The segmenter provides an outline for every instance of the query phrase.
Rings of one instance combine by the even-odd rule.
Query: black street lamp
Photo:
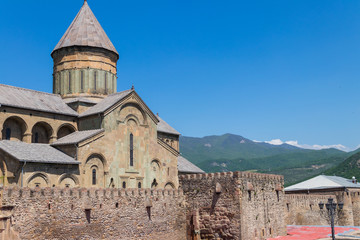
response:
[[[334,219],[335,211],[337,207],[338,206],[341,211],[343,209],[343,203],[338,203],[337,205],[334,201],[333,203],[333,198],[329,198],[327,203],[325,204],[326,208],[327,209],[331,219],[331,226],[332,236],[332,240],[335,240],[334,222]],[[324,203],[320,202],[319,204],[319,208],[322,210],[324,207]]]

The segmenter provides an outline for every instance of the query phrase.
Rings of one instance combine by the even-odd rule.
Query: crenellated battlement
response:
[[[284,179],[282,175],[267,174],[261,173],[246,172],[240,171],[237,171],[233,172],[221,172],[213,173],[193,174],[179,175],[179,179],[212,179],[228,177],[229,178],[244,178],[248,179],[265,180],[279,181],[283,181]]]
[[[55,198],[60,197],[64,197],[68,196],[74,198],[94,198],[109,198],[126,197],[130,196],[134,197],[138,196],[153,197],[178,197],[183,195],[183,191],[180,189],[176,190],[174,189],[170,190],[166,189],[140,189],[136,188],[132,189],[131,188],[125,189],[101,188],[62,188],[58,187],[34,188],[30,188],[26,187],[22,188],[16,186],[10,187],[0,188],[2,195],[3,199],[8,197],[10,198],[43,197],[50,197]]]
[[[216,173],[209,173],[197,174],[193,174],[179,175],[179,179],[211,179],[218,178],[229,177],[233,177],[233,172],[218,172]]]
[[[319,199],[326,199],[326,200],[331,197],[335,197],[335,195],[329,195],[331,194],[323,195],[317,195],[301,194],[287,194],[285,195],[286,199],[297,200],[301,200],[312,199],[310,200]]]
[[[169,239],[175,235],[175,239],[185,239],[185,197],[182,190],[152,189],[125,189],[103,188],[62,188],[58,187],[34,188],[20,188],[15,186],[0,188],[1,200],[0,211],[7,216],[14,219],[12,230],[20,235],[19,239],[52,239],[56,238],[71,239],[78,233],[86,238],[97,239]]]

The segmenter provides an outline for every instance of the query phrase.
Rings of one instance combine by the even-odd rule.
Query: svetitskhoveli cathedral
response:
[[[117,92],[117,62],[119,55],[117,51],[85,1],[77,15],[50,55],[54,60],[53,73],[53,94],[0,84],[0,150],[1,184],[34,187],[76,187],[145,188],[178,188],[178,174],[203,172],[181,156],[179,152],[179,133],[162,119],[151,111],[134,89]]]

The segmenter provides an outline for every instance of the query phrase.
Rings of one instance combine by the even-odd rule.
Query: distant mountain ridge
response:
[[[292,183],[325,171],[337,165],[343,161],[352,154],[333,148],[318,150],[305,149],[287,144],[275,145],[263,142],[255,142],[239,135],[227,134],[218,136],[214,135],[200,138],[181,136],[180,138],[181,154],[207,172],[228,171],[255,171],[269,173],[281,174],[285,176],[286,183]]]
[[[354,151],[353,154],[346,159],[338,165],[332,168],[328,169],[325,173],[327,175],[334,175],[344,177],[350,179],[354,176],[359,180],[360,178],[360,152],[358,151]]]
[[[201,138],[191,137],[187,137],[183,136],[180,138],[181,148],[182,153],[186,155],[191,154],[192,159],[195,163],[204,160],[203,158],[205,157],[209,159],[214,158],[214,159],[221,158],[239,158],[239,157],[248,159],[253,158],[265,157],[286,152],[289,150],[297,151],[301,151],[302,149],[295,146],[290,145],[286,144],[278,145],[274,145],[263,142],[255,142],[241,136],[232,134],[223,134],[225,135],[218,136],[214,135]],[[195,158],[198,154],[199,158]]]

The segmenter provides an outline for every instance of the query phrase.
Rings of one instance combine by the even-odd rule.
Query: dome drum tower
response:
[[[116,67],[119,56],[115,48],[85,1],[81,9],[51,54],[54,62],[53,75],[53,93],[59,94],[64,98],[71,98],[82,97],[91,98],[95,100],[103,97],[108,94],[116,92],[117,86]]]

